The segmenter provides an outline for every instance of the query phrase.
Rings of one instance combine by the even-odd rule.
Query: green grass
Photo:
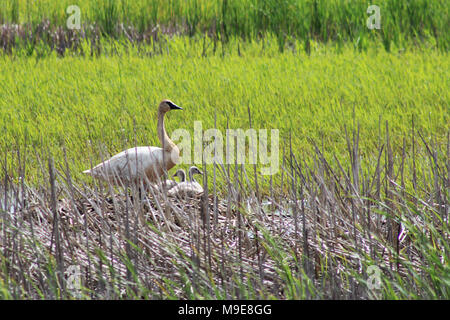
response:
[[[50,152],[62,160],[62,148],[66,147],[71,169],[75,175],[90,166],[90,158],[95,163],[101,159],[100,151],[112,154],[134,145],[159,145],[156,133],[156,109],[160,99],[169,98],[183,107],[185,111],[169,113],[167,121],[169,134],[177,128],[185,128],[193,135],[193,122],[200,119],[204,130],[214,127],[214,114],[217,114],[217,127],[225,131],[228,122],[230,128],[249,128],[248,107],[251,111],[253,127],[257,129],[279,129],[285,146],[291,132],[294,151],[301,153],[311,151],[310,138],[323,142],[325,155],[336,154],[339,160],[346,147],[344,126],[351,130],[359,122],[364,143],[359,147],[364,161],[376,161],[379,131],[384,134],[385,121],[389,121],[394,148],[399,152],[404,137],[409,148],[411,123],[413,116],[417,127],[426,137],[445,142],[449,120],[449,55],[426,49],[401,51],[397,54],[390,54],[375,47],[362,54],[346,46],[340,54],[331,46],[314,45],[310,56],[300,52],[278,52],[275,40],[269,41],[264,50],[256,43],[241,45],[239,57],[235,46],[228,46],[225,57],[208,51],[208,57],[201,57],[202,45],[186,38],[174,38],[165,45],[166,54],[147,58],[133,50],[109,57],[107,53],[97,58],[69,57],[61,59],[53,55],[39,60],[22,57],[0,57],[0,127],[4,138],[0,143],[0,150],[11,155],[26,145],[32,159],[35,148]],[[38,167],[28,166],[28,174],[33,176]]]

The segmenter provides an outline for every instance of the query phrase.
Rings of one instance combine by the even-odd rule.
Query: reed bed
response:
[[[33,187],[28,185],[24,157],[18,152],[19,163],[16,176],[5,174],[1,184],[0,297],[6,299],[321,299],[448,299],[450,295],[449,276],[449,230],[450,132],[444,145],[427,142],[419,130],[412,128],[412,150],[403,145],[399,154],[392,150],[397,141],[390,138],[386,122],[386,134],[378,146],[378,161],[369,167],[362,159],[359,149],[359,130],[355,130],[346,138],[348,166],[333,159],[326,159],[315,141],[310,141],[316,152],[309,161],[289,148],[283,153],[282,180],[278,185],[241,165],[214,165],[214,170],[204,170],[204,193],[197,198],[179,199],[167,198],[165,192],[152,191],[143,199],[138,196],[136,186],[125,189],[102,183],[86,185],[73,179],[66,161],[55,163],[50,155],[43,156],[40,164],[46,183]],[[430,163],[428,169],[422,175],[415,170],[414,164],[419,161]],[[378,288],[369,272],[374,265],[380,270]],[[79,287],[73,285],[73,266],[79,271]],[[225,190],[216,189],[216,181],[221,176],[226,182]],[[269,184],[268,193],[259,186]],[[424,153],[417,153],[419,144],[423,147]]]

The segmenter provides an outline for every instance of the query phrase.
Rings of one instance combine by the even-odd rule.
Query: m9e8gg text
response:
[[[231,304],[229,305],[223,305],[222,308],[222,314],[225,315],[238,315],[236,314],[243,315],[270,315],[272,310],[270,305],[255,305],[235,304]]]

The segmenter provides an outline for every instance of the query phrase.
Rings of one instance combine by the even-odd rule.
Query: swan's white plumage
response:
[[[203,187],[197,182],[192,182],[187,181],[179,183],[168,191],[168,195],[171,196],[194,196],[203,192]]]
[[[148,146],[139,146],[141,147],[130,148],[115,155],[109,159],[99,164],[90,170],[87,170],[82,173],[90,174],[91,176],[105,180],[119,178],[124,182],[127,181],[131,182],[143,177],[148,176],[150,181],[154,181],[149,177],[156,176],[160,177],[164,173],[161,165],[163,161],[163,149],[158,147]],[[170,155],[166,153],[165,157],[170,157]],[[169,159],[164,159],[166,163]]]

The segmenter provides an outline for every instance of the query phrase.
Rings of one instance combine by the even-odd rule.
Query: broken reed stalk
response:
[[[50,200],[50,208],[53,215],[53,224],[51,240],[50,247],[50,252],[52,251],[53,243],[55,244],[55,253],[57,265],[57,270],[56,277],[57,283],[56,288],[59,288],[63,291],[59,293],[55,290],[55,293],[60,295],[61,300],[64,296],[64,291],[65,286],[64,275],[64,260],[61,241],[60,227],[60,223],[57,208],[57,199],[55,181],[56,181],[55,174],[55,169],[53,157],[49,154],[48,162],[49,174],[49,178],[51,195]]]

